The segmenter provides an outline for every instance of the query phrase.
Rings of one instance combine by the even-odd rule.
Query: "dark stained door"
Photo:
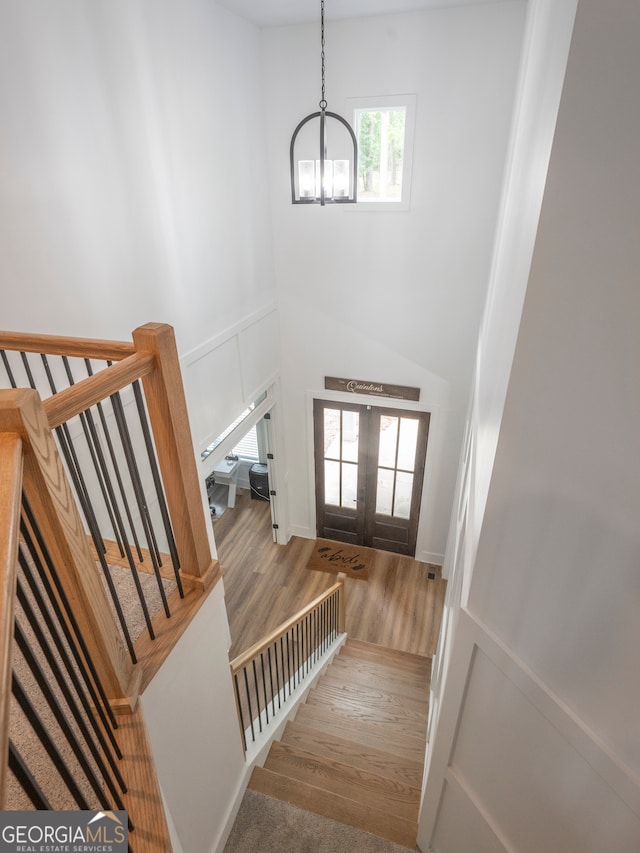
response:
[[[428,436],[429,414],[388,408],[314,400],[314,415],[317,533],[320,537],[414,556]]]

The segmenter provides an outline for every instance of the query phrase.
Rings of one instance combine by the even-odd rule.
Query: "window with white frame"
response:
[[[264,392],[246,409],[209,445],[201,453],[201,459],[204,460],[228,437],[235,432],[238,437],[238,442],[237,447],[241,449],[242,453],[237,455],[242,455],[250,459],[255,450],[257,459],[258,438],[256,433],[255,426],[251,428],[242,427],[244,421],[250,417],[257,406],[267,398],[267,392]],[[236,452],[235,446],[231,452]]]
[[[358,209],[388,209],[405,210],[409,208],[416,95],[399,95],[349,99],[349,105],[353,109],[354,129],[358,143]]]
[[[233,448],[232,453],[242,459],[254,462],[258,462],[260,457],[258,445],[258,438],[257,427],[255,424]]]

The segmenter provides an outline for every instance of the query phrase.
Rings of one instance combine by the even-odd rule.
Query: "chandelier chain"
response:
[[[321,0],[321,58],[322,80],[321,92],[322,94],[321,100],[319,104],[321,110],[325,110],[327,106],[327,102],[325,98],[325,42],[324,19],[324,0]]]
[[[325,0],[320,0],[321,26],[321,89],[320,112],[313,112],[300,121],[293,133],[289,148],[291,191],[292,204],[324,204],[357,203],[357,140],[352,128],[346,119],[336,113],[327,111],[327,102],[325,96]],[[313,143],[313,134],[306,131],[303,142],[298,145],[299,132],[311,122],[319,131],[316,141],[319,145],[319,151]],[[330,124],[329,137],[337,136],[337,142],[328,153],[327,124]],[[342,129],[335,135],[333,129],[341,125]]]

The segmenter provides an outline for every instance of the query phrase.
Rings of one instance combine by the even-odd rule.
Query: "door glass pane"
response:
[[[342,459],[345,461],[354,462],[358,461],[359,418],[358,412],[342,411]]]
[[[340,459],[340,410],[326,408],[324,411],[324,456],[336,459]]]
[[[390,468],[395,468],[396,451],[398,427],[398,418],[385,415],[382,415],[380,419],[380,429],[379,450],[378,465]]]
[[[325,494],[324,499],[326,504],[340,505],[340,500],[339,469],[340,463],[335,461],[325,460],[324,463],[325,485]]]
[[[412,489],[414,476],[410,473],[398,471],[396,475],[396,489],[393,515],[397,518],[409,519],[410,515]]]
[[[342,463],[342,507],[356,509],[357,485],[357,465],[350,463]]]
[[[417,419],[401,417],[399,440],[397,467],[408,471],[414,471],[419,422]]]
[[[379,467],[377,482],[376,513],[390,516],[392,515],[394,471]]]

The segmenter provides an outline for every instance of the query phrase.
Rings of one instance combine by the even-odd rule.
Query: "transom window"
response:
[[[358,142],[358,198],[359,202],[376,201],[401,201],[405,135],[406,107],[367,109],[356,110],[356,134]]]
[[[395,209],[407,210],[409,206],[414,125],[415,121],[415,95],[350,99],[350,104],[353,109],[354,128],[358,143],[358,203],[355,209]]]

